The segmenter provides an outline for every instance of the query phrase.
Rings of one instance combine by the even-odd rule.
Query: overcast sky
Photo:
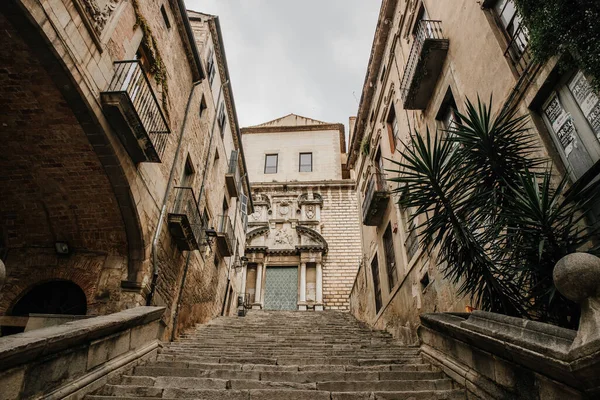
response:
[[[379,0],[186,0],[187,9],[218,15],[223,33],[225,46],[238,115],[241,127],[259,124],[292,113],[328,122],[343,123],[347,126],[349,116],[356,115],[380,6]]]

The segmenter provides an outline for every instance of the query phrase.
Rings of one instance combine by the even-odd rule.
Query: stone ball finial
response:
[[[575,302],[580,303],[586,299],[592,297],[600,296],[600,258],[591,254],[585,253],[573,253],[565,256],[558,261],[553,272],[553,277],[556,288],[567,298]]]

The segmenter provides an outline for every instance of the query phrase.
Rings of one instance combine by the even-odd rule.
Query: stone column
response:
[[[323,284],[322,263],[317,261],[316,266],[316,300],[315,311],[323,311],[324,307],[323,306],[323,295],[322,290]]]
[[[261,296],[262,288],[263,263],[258,263],[256,268],[256,273],[255,296],[255,300],[252,308],[255,309],[261,309],[262,307],[262,294]]]
[[[300,266],[300,278],[299,307],[298,305],[299,310],[305,311],[307,310],[306,301],[306,263],[302,262]]]

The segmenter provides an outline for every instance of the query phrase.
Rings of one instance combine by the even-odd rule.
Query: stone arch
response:
[[[87,144],[74,143],[86,148],[87,157],[82,163],[82,171],[88,171],[98,177],[98,182],[104,179],[108,185],[110,194],[102,198],[103,203],[94,205],[100,210],[99,216],[104,213],[112,218],[113,230],[107,229],[105,236],[107,241],[120,248],[108,251],[127,256],[128,267],[124,286],[140,290],[143,271],[142,267],[145,256],[145,246],[142,228],[135,201],[125,169],[133,166],[116,139],[99,120],[102,116],[101,108],[92,102],[97,96],[90,87],[78,83],[86,80],[73,75],[79,73],[76,68],[69,68],[74,62],[59,40],[50,41],[32,15],[14,0],[9,0],[3,7],[1,18],[2,30],[12,31],[16,35],[4,35],[3,48],[15,47],[22,52],[27,51],[33,69],[27,72],[34,75],[38,84],[47,86],[43,93],[46,100],[57,92],[60,98],[58,102],[65,111],[67,123],[77,125],[75,134],[86,137]],[[61,181],[69,181],[69,175],[55,179],[51,173],[40,173],[41,168],[36,171],[38,182],[42,182],[50,194],[44,192],[43,201],[38,201],[35,206],[44,210],[47,223],[44,241],[49,242],[48,238],[61,239],[50,222],[56,216],[67,217],[70,230],[81,230],[82,219],[90,220],[91,225],[95,222],[86,211],[86,203],[98,196],[88,192],[80,197],[81,191],[74,193],[71,189],[58,188]],[[107,251],[101,245],[103,238],[98,239],[102,232],[92,230],[79,235],[85,243],[98,247],[92,250]],[[46,104],[30,114],[31,118],[43,117]],[[100,196],[106,193],[102,187],[90,188]],[[23,244],[10,242],[6,244],[10,248]],[[9,209],[8,214],[0,215],[3,219],[11,217]],[[65,139],[65,146],[74,144]],[[17,68],[18,64],[12,64],[7,67]],[[70,179],[78,179],[72,173]],[[60,207],[56,205],[61,202],[65,205]],[[102,186],[95,181],[94,185]],[[94,245],[94,240],[100,244]]]
[[[317,243],[316,244],[304,245],[297,246],[303,249],[320,250],[325,254],[328,250],[328,244],[324,237],[320,233],[313,229],[299,225],[296,228],[296,230],[300,236],[305,235]]]
[[[41,282],[23,291],[14,301],[7,314],[15,317],[26,316],[33,314],[76,315],[87,315],[88,303],[86,294],[82,288],[71,280],[55,279]],[[25,327],[16,327],[2,327],[2,335],[18,333],[23,331]]]

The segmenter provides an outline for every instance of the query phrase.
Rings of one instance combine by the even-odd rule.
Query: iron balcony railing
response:
[[[528,45],[529,43],[529,34],[526,28],[522,25],[520,25],[511,39],[504,54],[506,58],[508,57],[519,75],[523,74],[533,60],[533,56]]]
[[[416,72],[416,68],[420,58],[425,41],[429,39],[439,40],[444,39],[441,20],[420,20],[418,24],[406,67],[405,68],[400,90],[404,101],[406,101],[411,84]]]
[[[370,177],[362,208],[363,218],[367,215],[375,194],[377,192],[387,192],[388,190],[387,186],[385,182],[385,175],[380,172],[375,172]]]
[[[241,178],[240,169],[238,164],[239,158],[239,150],[233,150],[230,155],[226,177],[229,194],[233,197],[237,197],[239,193],[241,185]]]
[[[218,218],[218,224],[217,235],[225,238],[230,249],[233,250],[233,246],[235,242],[235,234],[231,220],[229,216],[225,215],[219,215]]]
[[[174,190],[176,196],[172,211],[170,214],[186,216],[198,246],[199,248],[205,240],[205,230],[206,228],[203,223],[198,203],[192,188],[188,187],[175,187]]]
[[[158,155],[162,157],[167,143],[170,130],[150,82],[139,60],[115,61],[115,73],[106,92],[111,93],[123,93],[127,94],[137,114],[139,119]]]

